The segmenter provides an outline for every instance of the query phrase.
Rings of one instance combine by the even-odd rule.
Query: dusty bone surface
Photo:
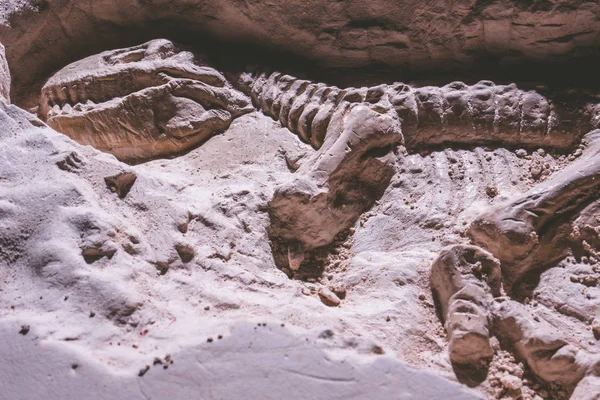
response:
[[[376,202],[368,199],[346,241],[326,255],[320,274],[307,281],[287,279],[274,265],[267,235],[274,222],[268,212],[275,193],[303,176],[330,189],[331,169],[318,176],[311,171],[326,151],[316,152],[279,125],[255,112],[237,118],[223,134],[214,136],[192,152],[174,160],[160,160],[133,167],[117,163],[112,158],[69,141],[47,129],[37,130],[42,122],[14,109],[7,110],[3,180],[3,259],[7,265],[2,303],[8,311],[2,315],[16,337],[43,347],[56,345],[62,350],[77,347],[85,351],[51,364],[56,376],[83,374],[97,360],[110,371],[135,375],[134,396],[164,390],[170,377],[191,376],[171,366],[164,372],[166,354],[174,354],[176,365],[199,367],[199,375],[224,368],[207,362],[204,354],[193,360],[177,354],[190,343],[210,346],[235,333],[234,320],[247,317],[271,332],[281,324],[316,331],[307,339],[337,354],[354,353],[362,363],[370,357],[380,358],[381,352],[455,380],[447,353],[446,338],[437,319],[429,291],[429,266],[442,246],[466,242],[462,231],[481,209],[521,195],[571,162],[539,135],[541,151],[536,151],[536,139],[524,142],[529,151],[509,151],[502,146],[520,147],[517,140],[512,145],[481,139],[455,147],[452,141],[425,151],[415,151],[419,144],[405,143],[409,152],[374,152],[374,161],[395,172]],[[594,204],[575,222],[582,225],[573,235],[580,245],[564,268],[550,268],[541,275],[535,308],[569,339],[595,352],[592,317],[597,309],[594,294]],[[548,395],[542,384],[521,381],[519,353],[514,364],[496,364],[500,351],[492,340],[493,360],[504,375],[492,376],[479,387],[489,397]],[[285,393],[289,395],[290,382],[306,389],[305,380],[317,387],[333,381],[334,392],[347,397],[363,393],[346,372],[327,374],[311,365],[285,370]],[[108,186],[106,179],[136,172],[137,179],[123,199]],[[345,180],[359,169],[351,156],[331,165],[343,167]],[[556,147],[568,152],[585,132],[573,128],[574,135]],[[467,392],[454,385],[441,386],[446,396],[467,397]],[[539,126],[548,126],[546,103],[535,99],[531,105],[543,105]],[[439,381],[427,374],[416,390],[422,395],[423,388]],[[302,259],[293,245],[287,259]],[[584,388],[593,387],[594,379],[590,376],[583,379]],[[266,352],[277,354],[275,343],[266,343]],[[578,28],[587,29],[586,19],[578,18]],[[239,345],[223,342],[226,349],[240,349]],[[360,111],[372,107],[361,102],[355,107]],[[570,34],[568,24],[554,30]],[[544,19],[537,13],[525,24]],[[46,376],[49,364],[42,364],[41,376]],[[368,37],[377,37],[361,24]],[[585,103],[572,109],[586,110]],[[534,99],[546,96],[531,92]],[[49,189],[47,182],[60,183]]]
[[[440,305],[449,337],[449,352],[452,362],[458,364],[471,364],[476,365],[489,359],[493,356],[493,350],[489,342],[490,336],[491,311],[494,297],[499,296],[501,279],[500,262],[487,252],[475,246],[456,245],[444,248],[432,266],[431,277],[432,287],[435,292]]]
[[[558,228],[597,197],[598,191],[598,180],[600,172],[599,154],[600,150],[600,130],[595,130],[583,137],[586,146],[579,158],[544,182],[533,187],[529,192],[506,203],[497,206],[476,219],[467,232],[473,242],[489,250],[501,260],[506,270],[505,274],[511,284],[518,280],[533,268],[541,268],[558,260],[566,255],[564,246],[557,245]]]

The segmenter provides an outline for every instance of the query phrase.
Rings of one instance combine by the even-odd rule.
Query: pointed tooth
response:
[[[79,85],[77,89],[77,94],[78,102],[84,103],[86,102],[88,98],[87,85],[82,85]]]
[[[78,100],[77,97],[77,85],[75,84],[70,86],[69,86],[67,94],[68,94],[68,100],[70,104],[76,104]]]
[[[67,103],[67,88],[63,86],[64,87],[58,88],[53,88],[54,96],[56,100],[57,98],[57,103],[62,106],[63,105]]]
[[[45,101],[49,108],[51,108],[56,104],[56,100],[55,99],[52,95],[50,91],[46,90],[45,90],[43,94]]]

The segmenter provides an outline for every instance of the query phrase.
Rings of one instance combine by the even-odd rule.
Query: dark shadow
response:
[[[460,364],[452,363],[452,367],[458,381],[472,388],[478,386],[486,380],[488,374],[489,368],[489,363],[476,367],[469,365]]]

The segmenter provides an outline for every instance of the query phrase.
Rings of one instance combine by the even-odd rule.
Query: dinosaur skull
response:
[[[53,128],[79,142],[109,153],[126,162],[136,162],[173,155],[190,149],[214,134],[226,130],[234,118],[253,110],[248,98],[233,88],[221,73],[203,63],[192,53],[167,40],[159,39],[134,47],[104,52],[70,64],[51,77],[42,88],[39,111],[39,116]]]

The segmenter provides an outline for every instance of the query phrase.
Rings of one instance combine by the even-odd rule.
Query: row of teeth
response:
[[[94,109],[96,105],[93,101],[89,100],[83,103],[79,102],[72,106],[71,104],[67,103],[62,106],[56,104],[49,109],[47,116],[47,118],[50,118],[63,115],[69,115],[75,112],[86,112],[90,111]]]
[[[116,97],[122,97],[145,88],[135,83],[135,78],[131,77],[119,76],[121,77],[99,78],[66,86],[52,86],[43,89],[42,95],[49,107],[52,108],[56,105],[62,107],[66,104],[73,106],[79,103],[84,104],[88,102],[91,97],[97,102],[104,102]],[[158,73],[156,81],[148,86],[165,83],[172,78],[163,73]],[[90,97],[90,89],[93,85],[93,95]]]
[[[48,89],[44,89],[43,94],[50,108],[57,106],[61,107],[67,104],[73,105],[79,103],[86,103],[89,97],[87,89],[87,85],[76,84],[69,87],[65,86],[61,87],[62,88],[54,87]]]
[[[95,104],[90,98],[88,91],[91,82],[84,81],[84,82],[67,86],[53,86],[43,89],[43,98],[54,116],[65,113],[69,113],[73,111],[82,111],[91,107]],[[143,87],[137,87],[129,80],[122,78],[118,80],[118,87],[111,86],[110,93],[106,93],[105,86],[100,79],[94,86],[94,97],[97,103],[105,102],[117,97],[123,97],[143,89]],[[158,80],[154,83],[159,85],[166,83],[175,78],[161,72],[157,74]]]
[[[43,96],[50,109],[57,105],[62,108],[69,103],[72,107],[78,103],[85,104],[88,102],[90,97],[88,88],[94,81],[94,99],[98,102],[104,102],[116,97],[122,97],[144,88],[134,84],[134,78],[117,77],[119,78],[105,78],[106,82],[118,82],[118,86],[111,85],[109,94],[104,90],[106,86],[102,84],[103,79],[99,79],[90,81],[85,81],[67,86],[53,86],[43,89]],[[176,78],[169,75],[163,72],[157,72],[154,85],[158,85],[166,83]]]

